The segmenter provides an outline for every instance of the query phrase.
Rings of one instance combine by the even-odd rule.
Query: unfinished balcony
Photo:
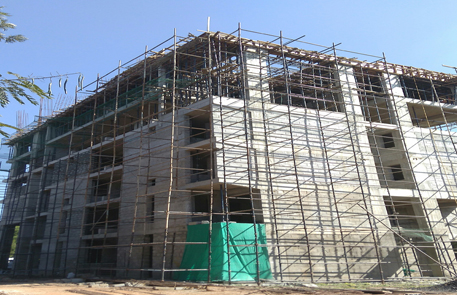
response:
[[[211,166],[211,162],[214,161],[214,157],[211,157],[211,152],[203,150],[197,150],[195,151],[191,151],[190,153],[192,169],[191,168],[190,182],[193,183],[205,181],[210,180],[212,171]]]
[[[122,147],[118,147],[113,141],[109,144],[100,146],[92,152],[91,165],[91,173],[100,174],[104,174],[110,172],[114,170],[122,169],[123,161],[123,151]]]
[[[84,235],[89,236],[97,237],[110,236],[108,237],[116,236],[118,228],[119,210],[119,203],[112,203],[110,204],[86,208],[86,221],[84,227]]]
[[[121,179],[116,179],[112,181],[108,178],[103,178],[99,179],[92,180],[92,195],[90,196],[89,203],[93,203],[106,201],[110,200],[111,201],[120,198],[121,190]]]

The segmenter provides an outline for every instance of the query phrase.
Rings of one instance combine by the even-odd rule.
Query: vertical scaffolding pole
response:
[[[269,141],[267,129],[267,119],[268,119],[266,106],[270,104],[270,100],[266,103],[263,95],[264,91],[262,86],[261,92],[262,112],[264,135],[265,151],[267,174],[268,179],[267,180],[270,191],[270,199],[272,204],[273,212],[273,217],[272,215],[274,231],[275,239],[274,244],[277,250],[280,279],[282,282],[283,280],[282,256],[281,254],[280,241],[278,231],[277,216],[277,212],[275,196],[271,167],[270,154]],[[262,73],[262,59],[260,47],[258,47],[259,53],[260,84],[262,85],[263,80]],[[268,53],[267,54],[267,58],[269,58]],[[270,93],[267,94],[270,96],[271,97]]]
[[[340,233],[343,250],[347,273],[349,282],[351,280],[351,276],[350,271],[347,255],[347,251],[345,242],[345,238],[342,227],[338,202],[334,186],[332,174],[332,170],[330,166],[329,157],[326,142],[324,131],[324,127],[321,119],[320,108],[317,108],[317,115],[319,123],[319,129],[322,140],[323,150],[325,157],[325,161],[328,172],[330,184],[331,184],[331,192],[336,212],[338,224],[339,231]],[[333,44],[333,48],[335,48],[335,44]],[[314,75],[314,70],[313,73]]]
[[[209,225],[208,250],[208,282],[211,282],[212,244],[213,215],[214,191],[214,152],[213,139],[214,135],[213,120],[213,106],[212,83],[212,60],[211,43],[211,39],[209,31],[207,35],[208,65],[207,64],[208,72],[208,82],[207,80],[208,89],[207,90],[209,102],[210,122],[210,165],[209,169],[210,177],[210,192]],[[209,24],[208,25],[208,32],[209,30]]]
[[[292,121],[291,114],[291,100],[289,80],[289,72],[284,51],[282,31],[280,31],[280,39],[281,53],[285,85],[287,98],[287,111],[288,123],[290,138],[294,170],[294,174],[300,208],[303,225],[305,236],[306,246],[308,254],[308,259],[311,282],[314,282],[313,263],[312,263],[310,242],[306,219],[304,212],[303,200],[301,192],[300,183],[298,175],[297,161],[296,160],[295,150]]]
[[[135,235],[136,231],[135,229],[137,222],[138,203],[140,187],[140,183],[142,167],[143,139],[144,111],[146,80],[147,56],[148,50],[148,46],[145,47],[143,65],[142,84],[141,105],[139,123],[140,133],[139,137],[139,142],[138,169],[138,175],[136,181],[136,193],[134,203],[134,210],[132,222],[132,227],[130,241],[129,249],[127,266],[128,270],[130,269],[130,266],[135,239]],[[148,206],[146,201],[149,196],[148,192],[146,187],[146,195],[142,196],[145,200],[145,207]],[[146,184],[148,184],[149,173],[146,173]],[[145,218],[142,222],[146,222]],[[149,172],[149,166],[147,171]],[[152,260],[152,257],[149,258]],[[149,121],[148,124],[149,127]]]
[[[68,156],[64,176],[64,183],[62,193],[62,198],[60,206],[59,223],[58,221],[59,226],[57,227],[56,246],[59,241],[60,235],[60,230],[62,222],[62,218],[64,203],[64,199],[67,187],[68,178],[70,166],[70,156],[72,152],[72,146],[75,126],[76,110],[78,88],[76,85],[75,90],[75,97],[73,109],[72,123],[71,128],[70,139],[68,147]],[[67,251],[65,252],[64,261],[63,271],[66,272],[66,268],[68,251],[68,243],[67,246]],[[77,173],[75,170],[75,178]],[[66,223],[68,220],[63,221]]]
[[[222,88],[219,92],[219,112],[220,120],[221,136],[220,134],[221,142],[222,159],[223,179],[223,186],[221,186],[221,190],[224,190],[220,197],[224,199],[220,201],[224,202],[224,209],[223,213],[225,216],[225,230],[227,245],[226,243],[227,259],[228,276],[228,280],[229,286],[231,283],[231,263],[230,242],[229,244],[230,238],[229,225],[230,221],[228,196],[227,189],[227,182],[226,159],[226,148],[224,130],[224,118],[222,102]],[[218,36],[219,54],[221,54],[220,43],[220,36]],[[214,123],[213,121],[212,130],[212,134],[214,137]],[[219,84],[217,88],[221,88]],[[220,80],[218,83],[220,84]],[[218,59],[221,60],[221,58]],[[220,77],[220,71],[219,74]]]
[[[362,200],[367,213],[367,217],[369,224],[375,250],[378,268],[380,273],[381,281],[383,284],[385,281],[381,261],[381,254],[379,250],[377,235],[377,228],[374,227],[373,221],[371,217],[368,213],[368,203],[366,199],[366,195],[364,191],[361,174],[359,168],[355,143],[352,135],[350,123],[347,110],[347,105],[345,102],[345,114],[348,131],[351,144],[352,153],[354,158],[355,166],[358,178],[359,185],[362,196]],[[339,65],[338,58],[336,54],[336,50],[334,46],[333,51],[335,59],[336,69],[338,70]],[[350,82],[347,77],[345,82],[348,84],[349,91],[351,91]],[[355,127],[354,134],[358,141],[357,130]],[[368,186],[368,176],[365,171],[367,182]],[[355,120],[353,124],[358,124]],[[362,151],[359,152],[362,153]]]
[[[86,187],[84,197],[84,205],[82,209],[80,230],[79,241],[80,244],[77,251],[76,259],[77,263],[75,271],[75,275],[79,275],[78,274],[80,268],[81,252],[83,248],[83,242],[84,228],[86,217],[86,209],[85,205],[87,204],[89,193],[89,191],[94,190],[90,184],[90,175],[92,171],[93,157],[92,153],[95,140],[95,124],[98,102],[98,97],[94,100],[94,104],[92,117],[91,132],[89,151],[88,172],[87,170]],[[96,92],[98,94],[100,77],[97,73],[96,88]]]
[[[255,209],[253,197],[253,193],[251,175],[251,157],[249,143],[249,129],[248,120],[253,119],[248,116],[248,89],[246,86],[246,73],[247,69],[244,61],[243,50],[243,46],[241,36],[241,23],[238,23],[239,56],[240,60],[240,69],[242,74],[241,85],[242,90],[241,91],[243,102],[244,132],[246,151],[247,163],[248,182],[250,203],[251,205],[254,230],[255,247],[256,263],[256,281],[259,286],[260,284],[260,276],[259,257],[258,246],[259,248],[258,239],[257,226]],[[252,124],[252,121],[250,121],[249,124]]]
[[[172,197],[173,186],[174,162],[174,151],[175,129],[176,103],[175,99],[176,83],[176,61],[177,57],[176,46],[176,29],[175,27],[174,32],[173,42],[174,40],[173,49],[173,73],[172,96],[171,122],[170,153],[170,157],[169,168],[170,166],[169,177],[170,177],[168,191],[166,208],[165,213],[165,226],[164,233],[163,252],[162,265],[161,276],[161,280],[164,281],[165,279],[166,259],[168,238],[168,230],[170,215],[171,195]]]

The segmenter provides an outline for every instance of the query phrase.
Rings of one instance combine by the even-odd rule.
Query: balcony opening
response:
[[[390,102],[389,95],[385,89],[383,80],[382,73],[360,68],[355,68],[354,73],[357,84],[357,91],[362,111],[366,121],[390,124],[395,124],[392,107]]]
[[[38,244],[31,245],[31,258],[29,261],[29,267],[27,268],[38,271],[40,264],[41,261],[42,243]]]
[[[391,148],[395,147],[395,144],[394,139],[392,133],[386,133],[388,134],[381,135],[383,140],[384,148]]]
[[[26,153],[31,151],[32,147],[32,142],[22,141],[17,144],[17,151],[16,156],[18,156]]]
[[[223,198],[221,201],[221,191],[215,190],[213,194],[212,209],[213,215],[212,222],[223,222],[228,218],[229,222],[244,223],[254,223],[253,214],[253,209],[251,203],[251,199],[249,194],[245,194],[246,189],[240,189],[242,190],[229,191],[228,204],[228,208],[225,208],[225,202]],[[209,194],[195,194],[192,196],[193,200],[193,215],[192,222],[201,221],[210,221],[211,195]],[[263,223],[264,218],[263,217],[261,201],[259,197],[259,192],[257,191],[253,193],[254,212],[257,223]]]
[[[60,218],[59,227],[59,234],[64,234],[66,230],[67,218],[68,212],[63,210]]]
[[[120,146],[114,146],[114,143],[109,146],[103,146],[99,149],[93,151],[92,158],[91,173],[98,172],[103,172],[109,169],[123,164],[123,148]],[[119,144],[119,142],[116,143]]]
[[[193,196],[193,215],[192,220],[193,222],[204,221],[209,221],[210,207],[210,195],[208,194],[198,194]]]
[[[204,113],[196,116],[189,119],[190,131],[190,144],[205,140],[210,138],[210,117],[208,113]]]
[[[120,197],[121,191],[121,181],[116,173],[113,178],[112,183],[110,177],[106,177],[92,180],[92,195],[89,201],[90,203],[95,202],[105,201],[109,199],[115,199]]]
[[[152,223],[154,222],[155,218],[155,196],[153,195],[148,197],[147,197],[146,212],[147,220]]]
[[[89,265],[90,269],[89,270],[93,275],[100,276],[114,276],[116,271],[111,269],[116,268],[117,260],[117,247],[113,247],[118,244],[118,238],[107,238],[105,239],[97,239],[89,240],[85,242],[85,248],[87,249],[86,256],[86,261]]]
[[[386,209],[392,230],[399,234],[394,236],[397,245],[402,253],[402,257],[404,264],[410,267],[403,270],[405,275],[436,276],[441,273],[439,266],[432,260],[428,256],[432,257],[433,259],[438,260],[437,253],[433,246],[433,239],[429,230],[420,225],[426,224],[425,215],[421,206],[419,198],[393,197],[384,196]],[[415,246],[411,248],[405,240]],[[423,254],[424,252],[428,255]],[[402,237],[401,239],[398,235]]]
[[[254,223],[253,214],[253,210],[256,218],[256,223],[263,223],[263,216],[261,206],[261,201],[253,195],[254,211],[252,207],[250,195],[246,195],[236,196],[229,197],[228,203],[229,205],[228,211],[229,213],[229,221],[240,223]]]
[[[44,239],[45,235],[47,218],[46,216],[42,216],[37,219],[37,225],[36,234],[35,238],[39,240],[42,239]]]
[[[401,165],[392,165],[394,166],[390,166],[391,171],[393,180],[398,181],[403,180],[405,179],[404,175],[402,171]]]
[[[300,61],[294,61],[288,60],[288,81],[287,85],[283,73],[283,63],[277,64],[273,63],[268,67],[270,76],[269,84],[273,103],[298,107],[330,111],[341,112],[343,107],[342,104],[334,68],[331,66],[326,66]]]
[[[208,151],[203,151],[200,150],[196,151],[191,151],[191,162],[192,168],[191,181],[192,183],[211,179],[211,153]]]
[[[119,208],[119,203],[113,203],[109,204],[109,208],[107,205],[103,206],[92,207],[86,208],[86,214],[85,235],[93,235],[104,234],[117,233],[118,226]]]
[[[51,190],[41,191],[40,204],[40,212],[46,212],[48,211],[51,194]]]
[[[29,157],[28,155],[25,160],[24,158],[25,161],[17,161],[15,164],[15,172],[14,176],[18,176],[23,174],[26,173],[30,172],[30,168]]]
[[[449,108],[442,108],[439,106],[427,105],[420,103],[408,103],[408,108],[411,119],[412,124],[417,127],[426,128],[431,128],[437,130],[451,131],[452,133],[455,129],[457,124],[457,111],[453,109]]]
[[[400,80],[404,96],[410,98],[426,101],[446,103],[456,105],[455,95],[450,87],[439,81],[433,81],[426,79],[416,78],[404,76],[400,76]]]
[[[54,266],[53,273],[54,271],[56,275],[60,272],[58,271],[60,268],[62,259],[63,246],[63,242],[58,242],[56,246],[56,248],[54,258],[54,262],[53,264]]]
[[[24,177],[13,181],[11,186],[13,194],[13,195],[17,196],[24,195],[27,193],[27,186],[28,188],[27,181],[27,177]]]
[[[152,245],[146,245],[142,247],[142,254],[141,267],[144,268],[149,268],[149,269],[153,268],[154,264],[154,246]],[[145,235],[144,237],[144,241],[142,241],[146,244],[151,244],[154,242],[153,235],[151,234],[149,235]],[[153,273],[154,272],[150,271],[145,272],[143,271],[141,276],[145,279],[149,279],[153,277]]]

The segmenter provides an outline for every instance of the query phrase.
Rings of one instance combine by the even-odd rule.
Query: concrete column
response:
[[[348,115],[355,116],[354,120],[359,121],[363,121],[364,119],[362,109],[360,105],[360,102],[356,88],[357,86],[352,66],[339,65],[337,70],[337,74],[339,79],[342,93],[342,99],[344,103],[345,109]]]
[[[383,74],[385,90],[391,88],[391,91],[389,93],[391,96],[391,100],[396,101],[391,107],[396,108],[396,112],[393,117],[396,124],[401,124],[403,128],[407,128],[408,130],[413,126],[408,108],[404,94],[401,85],[399,77],[395,75],[389,74]],[[398,117],[395,115],[398,114]]]
[[[267,78],[266,59],[267,53],[263,50],[259,51],[253,48],[246,50],[244,56],[246,71],[247,96],[248,112],[247,116],[248,136],[248,140],[251,139],[252,141],[249,145],[251,149],[251,168],[257,167],[257,174],[251,173],[252,183],[256,188],[265,187],[266,183],[260,183],[260,180],[267,180],[267,175],[266,158],[261,155],[266,155],[265,137],[260,135],[264,135],[264,119],[262,109],[262,102],[269,104],[270,100],[269,89]]]
[[[248,98],[260,102],[264,101],[269,102],[270,101],[269,88],[269,84],[267,78],[267,62],[266,58],[268,53],[264,50],[256,49],[252,48],[247,50],[244,54],[244,58],[246,69],[246,76],[247,81],[246,82],[249,89],[248,94]]]
[[[356,89],[357,85],[352,67],[339,65],[338,68],[337,73],[340,80],[340,84],[342,92],[342,99],[351,130],[351,134],[355,149],[358,157],[356,163],[359,165],[363,164],[360,169],[362,180],[366,179],[368,186],[364,190],[370,194],[382,199],[380,191],[379,193],[380,183],[377,173],[375,161],[371,149],[365,122],[365,118],[362,111],[358,94]],[[384,208],[378,213],[386,214]]]

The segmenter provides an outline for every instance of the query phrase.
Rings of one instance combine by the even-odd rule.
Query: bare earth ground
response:
[[[106,282],[108,281],[70,283],[66,280],[39,280],[0,278],[0,295],[54,295],[69,294],[74,295],[78,294],[87,295],[131,295],[136,294],[140,295],[149,294],[165,295],[172,294],[218,295],[222,294],[251,295],[307,294],[320,295],[353,294],[380,294],[407,295],[430,294],[456,294],[457,286],[457,281],[443,282],[417,282],[377,284],[359,283],[353,283],[308,285],[266,284],[259,286],[254,284],[244,285],[229,285],[184,283],[149,281],[138,281]]]

